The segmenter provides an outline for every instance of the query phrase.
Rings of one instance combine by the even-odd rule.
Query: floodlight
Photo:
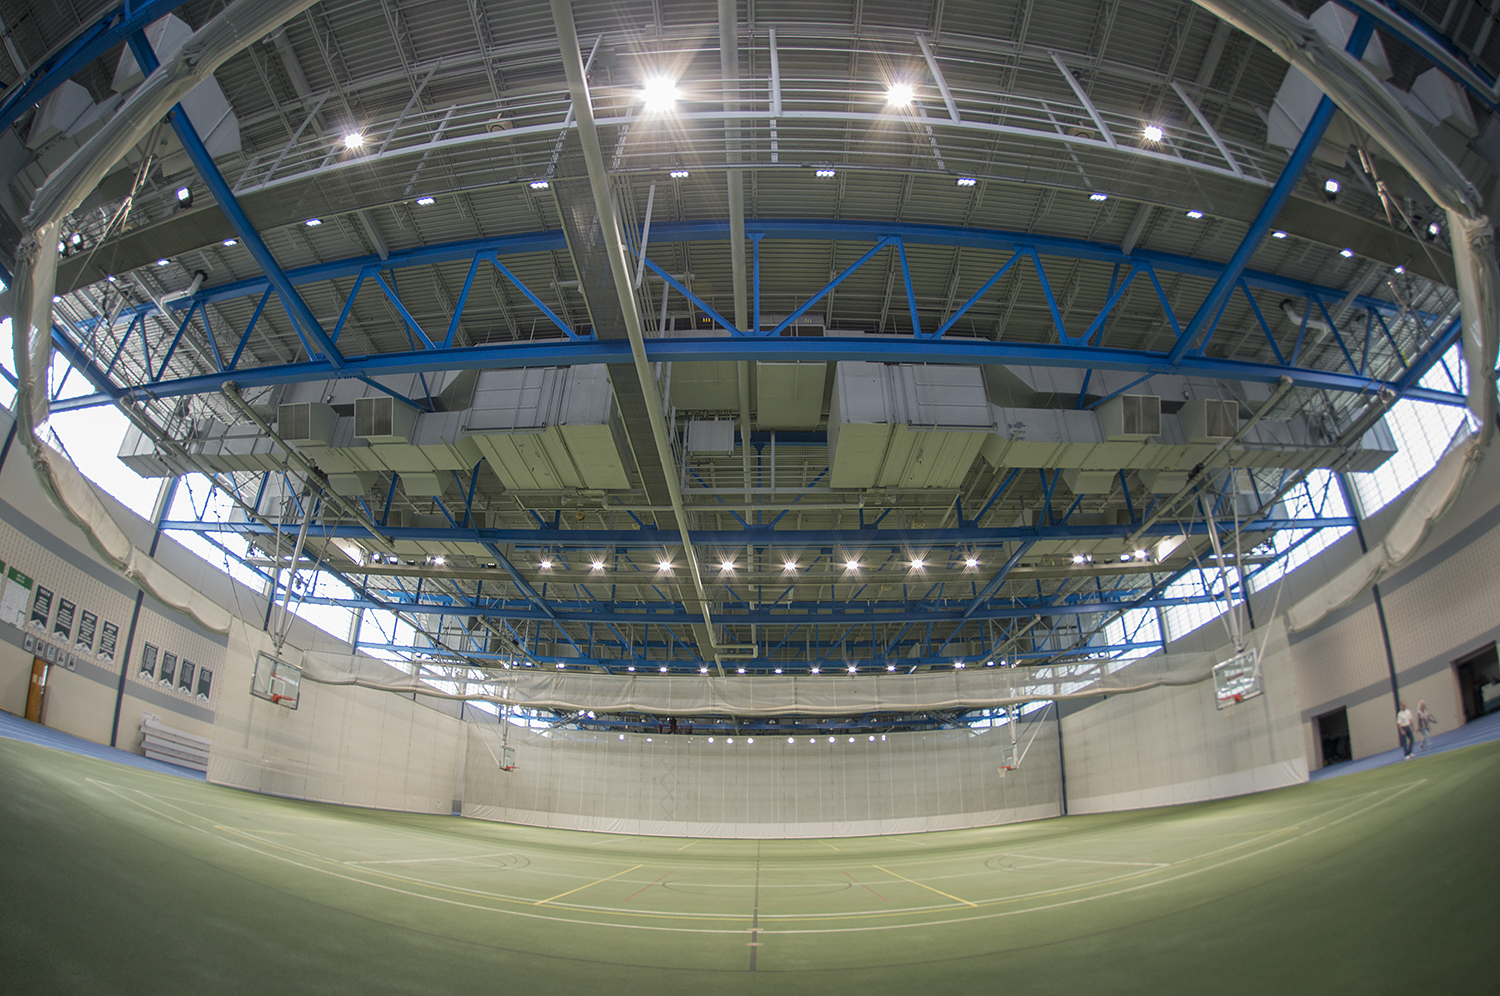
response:
[[[774,673],[778,674],[782,674],[784,669],[780,668],[776,668],[775,670],[774,668]]]
[[[642,88],[642,97],[645,109],[650,112],[662,112],[670,110],[679,96],[674,81],[666,78],[656,78],[645,81]]]
[[[1401,265],[1399,265],[1394,268],[1393,272],[1396,274],[1401,275],[1406,272],[1405,267]]]
[[[416,202],[419,206],[429,206],[435,204],[435,197],[429,196],[424,196],[417,199]]]
[[[1090,200],[1096,202],[1103,202],[1108,200],[1109,195],[1101,192],[1095,192],[1090,194]]]
[[[870,742],[873,742],[875,739],[874,735],[870,735],[868,738]]]
[[[814,665],[810,670],[812,674],[816,674],[820,673],[820,667]]]
[[[835,737],[831,736],[827,738],[829,743],[834,743],[836,739]]]
[[[1335,178],[1330,177],[1326,179],[1323,185],[1323,190],[1324,196],[1330,200],[1333,200],[1341,190],[1341,183]]]
[[[232,238],[223,240],[221,244],[226,247],[233,247],[238,245],[238,240]]]
[[[171,260],[167,258],[161,258],[156,261],[156,266],[165,266],[169,264]]]
[[[710,736],[707,741],[707,742],[711,744],[715,742],[714,737]]]
[[[636,670],[635,666],[631,665],[632,666],[628,666],[627,670],[631,672],[633,672]]]
[[[796,739],[792,737],[788,737],[788,741],[786,741],[790,744],[794,744]]]
[[[978,566],[978,562],[977,558],[971,558],[966,559],[965,563],[967,568],[975,568]]]
[[[708,667],[699,667],[700,674],[708,674]]]
[[[432,558],[432,566],[444,566],[445,562],[445,557],[442,555],[437,555]]]
[[[626,736],[622,733],[618,735],[618,739],[620,740],[624,740]]]
[[[893,672],[897,669],[895,665],[887,665],[886,671]]]
[[[822,168],[815,170],[815,176],[821,178],[831,178],[836,175],[836,171],[830,168]]]
[[[726,560],[721,562],[720,566],[722,571],[733,571],[734,567],[733,561]]]
[[[62,299],[61,299],[60,295],[54,295],[52,298],[53,303],[60,303]]]
[[[687,178],[690,174],[688,170],[684,169],[674,170],[669,172],[669,177],[675,179],[680,179]]]
[[[746,673],[746,669],[742,667],[737,669],[737,673],[741,674],[745,674]]]
[[[320,226],[322,223],[321,219],[317,218],[310,218],[304,221],[304,226],[311,228]]]
[[[76,246],[82,244],[82,237],[80,233],[74,232],[71,236],[69,240],[72,245]]]
[[[1352,258],[1354,254],[1353,250],[1348,247],[1341,249],[1339,255],[1344,258]]]
[[[855,738],[851,736],[851,737],[847,738],[849,743],[854,743]]]
[[[539,562],[539,567],[544,570],[550,570],[552,567],[552,561],[549,559],[544,559]]]
[[[848,673],[853,674],[857,672],[857,666],[851,665],[847,667]]]
[[[1142,549],[1135,550],[1133,555],[1136,560],[1146,560],[1148,555],[1146,550]]]
[[[747,744],[753,745],[754,741],[753,737],[751,738],[747,738]]]
[[[1152,142],[1161,142],[1164,136],[1163,130],[1158,125],[1146,125],[1142,131],[1146,140]]]
[[[914,569],[922,569],[924,566],[924,561],[919,558],[914,558],[911,562],[911,567]]]
[[[962,669],[965,667],[965,663],[961,661],[955,661],[953,667],[956,669]]]
[[[365,142],[365,137],[360,132],[352,132],[344,134],[343,142],[346,149],[351,150],[357,149],[363,146]]]
[[[1282,230],[1276,230],[1271,233],[1272,237],[1276,239],[1284,239],[1288,237],[1288,233]]]
[[[886,741],[887,737],[883,733],[880,738],[882,742]]]
[[[604,562],[601,560],[594,560],[592,563],[592,569],[596,571],[602,571],[605,566]]]
[[[671,561],[667,560],[664,560],[659,562],[658,566],[660,571],[667,571],[671,569],[672,565]]]
[[[1119,559],[1123,562],[1128,562],[1131,558],[1131,554],[1128,552],[1122,552]]]
[[[667,673],[669,667],[663,666],[658,669],[662,673]]]
[[[793,572],[797,570],[797,565],[795,561],[788,561],[784,563],[784,571]]]
[[[851,559],[851,560],[846,561],[846,570],[857,570],[859,567],[859,561]]]
[[[956,185],[962,187],[972,187],[977,185],[977,179],[970,177],[961,177],[956,180]]]
[[[1427,232],[1429,239],[1434,239],[1440,235],[1442,230],[1441,225],[1435,221],[1428,225]],[[76,244],[78,237],[75,233],[74,239]]]
[[[566,665],[562,663],[558,663],[557,665],[556,663],[556,669],[563,669],[567,666]]]
[[[1190,210],[1185,213],[1188,218],[1196,220],[1204,217],[1203,212],[1196,210]]]
[[[896,107],[905,107],[910,106],[914,99],[915,95],[914,89],[907,83],[896,82],[890,85],[886,93],[887,102]]]
[[[547,189],[551,186],[548,180],[536,180],[529,183],[530,189],[539,190]]]
[[[1084,556],[1081,554],[1074,554],[1072,557],[1072,563],[1076,565],[1080,565],[1084,563]]]
[[[190,187],[184,186],[176,189],[176,199],[180,208],[191,208],[193,200],[193,193]]]
[[[64,242],[60,240],[57,244],[57,250],[59,254],[66,254],[67,250],[67,246]]]
[[[996,665],[994,660],[989,660],[986,662],[986,666],[992,667]]]
[[[726,744],[731,745],[735,742],[734,741],[732,737],[728,737],[730,738],[726,738]]]

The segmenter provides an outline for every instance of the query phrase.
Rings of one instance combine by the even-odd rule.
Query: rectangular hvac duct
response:
[[[1154,395],[1121,394],[1097,406],[1096,410],[1107,440],[1114,442],[1143,441],[1162,434],[1161,397]]]
[[[687,450],[692,453],[731,453],[735,448],[735,422],[725,419],[718,420],[693,420],[688,423],[687,432]]]
[[[670,405],[680,411],[737,411],[739,407],[739,395],[736,363],[732,361],[683,361],[672,364],[668,393]],[[668,331],[666,337],[681,338],[725,338],[731,334],[727,329],[707,329]]]
[[[794,362],[788,363],[756,362],[756,423],[762,429],[813,430],[822,422],[823,414],[827,364],[823,362]]]
[[[331,405],[312,402],[284,403],[278,406],[276,434],[289,443],[300,445],[329,445],[339,417]]]
[[[419,413],[414,408],[390,396],[376,395],[356,399],[354,403],[354,437],[372,443],[410,443]]]
[[[1240,412],[1238,402],[1231,400],[1198,399],[1186,402],[1177,414],[1189,442],[1198,443],[1219,442],[1232,437],[1238,432]]]

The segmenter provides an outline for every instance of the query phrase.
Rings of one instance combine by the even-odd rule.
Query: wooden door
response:
[[[46,684],[50,665],[42,657],[35,657],[28,693],[25,714],[25,719],[34,722],[41,723],[46,689]]]

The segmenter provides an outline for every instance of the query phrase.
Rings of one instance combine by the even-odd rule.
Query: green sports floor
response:
[[[1500,993],[1500,742],[1260,795],[1175,808],[909,836],[794,841],[649,838],[535,829],[461,819],[343,808],[264,797],[15,741],[0,739],[0,991],[7,993],[597,993],[601,994],[1152,993]]]

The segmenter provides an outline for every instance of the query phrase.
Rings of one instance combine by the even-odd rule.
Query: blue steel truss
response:
[[[1302,336],[1279,342],[1252,291],[1300,298],[1324,316],[1346,296],[1343,290],[1269,273],[1238,269],[1242,258],[1223,264],[1141,249],[1128,254],[1109,244],[1021,233],[893,223],[787,220],[747,221],[758,255],[765,240],[868,241],[871,249],[777,324],[766,329],[739,329],[648,257],[645,264],[732,334],[726,338],[653,339],[646,346],[651,361],[865,359],[889,362],[1032,365],[1134,371],[1142,374],[1177,373],[1271,383],[1287,375],[1300,387],[1365,394],[1387,388],[1405,397],[1452,405],[1464,403],[1460,394],[1420,388],[1419,379],[1457,338],[1459,322],[1434,328],[1428,340],[1404,351],[1391,330],[1403,312],[1397,303],[1363,295],[1351,302],[1369,316],[1360,332],[1329,322],[1344,363],[1341,369],[1315,368],[1302,363]],[[315,341],[303,340],[310,358],[280,365],[240,366],[271,292],[281,293],[268,276],[212,287],[167,305],[173,312],[204,318],[207,304],[248,297],[259,299],[245,329],[209,331],[214,372],[163,380],[182,334],[160,344],[147,383],[127,384],[83,370],[97,392],[58,402],[61,411],[127,399],[168,398],[216,391],[229,379],[245,387],[440,370],[630,362],[628,344],[577,332],[501,261],[503,256],[566,249],[562,233],[540,232],[424,247],[380,258],[365,256],[286,271],[287,288],[346,277],[355,281],[330,335],[310,321]],[[909,287],[905,248],[914,245],[985,249],[1009,256],[952,315],[925,313],[909,298],[916,331],[911,337],[803,338],[779,334],[856,269],[886,251],[893,252]],[[1223,299],[1236,292],[1244,296],[1276,362],[1251,361],[1208,355],[1213,322],[1195,345],[1193,324],[1185,328],[1161,283],[1162,272],[1228,282]],[[954,336],[955,324],[1018,262],[1034,268],[1054,322],[1056,341],[1034,344]],[[557,328],[554,339],[469,346],[454,343],[475,276],[483,265],[493,265]],[[462,260],[469,263],[468,274],[446,330],[425,330],[382,272]],[[355,297],[371,281],[390,300],[414,338],[412,350],[352,356],[333,347],[349,319]],[[1167,351],[1100,346],[1099,331],[1128,288],[1144,275],[1176,339]],[[1114,286],[1100,312],[1068,329],[1046,276],[1044,257],[1091,261],[1115,266]],[[652,245],[721,241],[728,237],[728,222],[685,222],[652,226]],[[1368,366],[1373,345],[1387,343],[1401,366],[1391,377],[1373,376]],[[77,328],[59,329],[58,346],[70,358],[87,355],[80,343],[94,330],[85,322]],[[125,311],[121,320],[132,323],[156,309],[148,303]],[[1431,327],[1441,316],[1418,312],[1416,317]],[[231,336],[234,349],[222,349],[214,337]],[[760,283],[753,286],[759,316]]]

